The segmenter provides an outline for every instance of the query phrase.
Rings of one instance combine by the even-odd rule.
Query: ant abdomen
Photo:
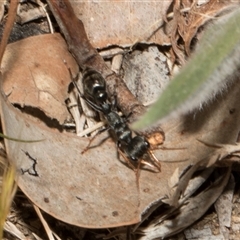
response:
[[[106,102],[108,97],[106,90],[106,85],[105,80],[100,73],[92,69],[88,68],[85,71],[84,70],[82,82],[83,80],[83,85],[84,95],[93,99],[93,97],[96,102],[101,103]]]

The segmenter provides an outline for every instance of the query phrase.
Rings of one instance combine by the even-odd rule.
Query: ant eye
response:
[[[145,145],[148,147],[150,147],[150,145],[148,141],[146,139],[145,141]]]
[[[135,157],[131,157],[131,160],[136,162],[138,159]]]

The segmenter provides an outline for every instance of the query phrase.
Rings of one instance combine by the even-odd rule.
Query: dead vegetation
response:
[[[172,237],[172,239],[212,238],[225,239],[237,239],[239,234],[239,221],[238,217],[239,201],[238,169],[239,153],[238,135],[239,129],[239,85],[237,80],[208,104],[192,113],[176,117],[154,128],[150,128],[140,133],[150,137],[158,132],[160,146],[153,151],[157,158],[161,160],[161,174],[143,168],[140,173],[138,190],[134,173],[117,154],[116,144],[106,131],[98,135],[92,143],[93,147],[84,154],[80,153],[88,146],[90,132],[94,135],[101,117],[87,108],[71,85],[72,79],[67,68],[76,79],[78,71],[86,66],[94,68],[105,77],[110,96],[116,94],[118,108],[124,116],[128,116],[127,121],[132,122],[145,112],[148,105],[153,102],[173,76],[188,59],[204,31],[206,24],[230,12],[240,5],[221,1],[211,0],[203,2],[180,0],[156,2],[101,2],[97,3],[87,2],[49,0],[45,3],[37,0],[24,2],[12,1],[10,5],[2,2],[2,21],[5,25],[0,51],[3,55],[1,69],[1,117],[3,133],[20,141],[14,141],[4,138],[3,150],[16,170],[16,181],[19,187],[4,226],[4,239],[150,239]],[[28,38],[5,45],[15,17],[17,11],[17,22],[14,26],[10,39],[14,41],[24,35]],[[7,182],[13,179],[12,175],[3,179],[1,194]],[[28,33],[22,33],[22,26],[26,26]],[[8,10],[8,15],[4,14],[4,10]],[[10,194],[15,190],[12,186]],[[8,197],[8,205],[12,197]],[[36,24],[38,30],[34,31]]]

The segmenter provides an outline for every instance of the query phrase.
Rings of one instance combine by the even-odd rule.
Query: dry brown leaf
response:
[[[217,162],[219,154],[215,155],[217,149],[207,146],[197,140],[200,139],[207,142],[232,144],[236,141],[239,124],[239,105],[236,100],[239,94],[239,87],[236,83],[226,94],[221,96],[205,109],[194,114],[173,120],[163,125],[166,135],[165,147],[183,149],[167,150],[159,150],[155,152],[159,159],[169,161],[162,164],[162,173],[154,173],[142,170],[140,177],[140,192],[137,191],[135,173],[117,159],[117,151],[113,140],[109,139],[99,146],[81,155],[81,151],[88,145],[88,139],[78,138],[73,134],[59,133],[32,121],[11,106],[6,98],[1,95],[1,112],[3,129],[5,134],[16,138],[32,140],[44,139],[44,141],[33,143],[14,142],[5,139],[8,156],[16,165],[19,175],[19,185],[25,193],[36,205],[57,218],[69,223],[84,227],[95,228],[104,228],[131,224],[139,222],[142,214],[146,212],[151,205],[168,195],[178,198],[169,182],[172,175],[178,172],[179,174],[191,164],[207,164],[210,156]],[[53,73],[58,71],[58,65],[54,64],[50,66]],[[185,160],[189,158],[189,162],[169,163],[172,161]],[[94,142],[98,143],[105,135],[101,134]],[[186,186],[179,184],[180,188],[179,194]],[[187,179],[181,178],[185,185],[188,183]],[[41,62],[47,61],[48,59],[41,58]],[[54,84],[60,79],[53,79]],[[169,203],[175,202],[170,198]],[[12,67],[16,63],[12,60]]]
[[[48,128],[39,126],[14,109],[5,99],[1,99],[4,133],[10,136],[14,136],[20,139],[46,139],[41,142],[28,144],[20,142],[6,141],[6,145],[8,156],[15,164],[19,174],[18,183],[21,188],[28,197],[38,206],[48,213],[61,220],[79,226],[91,228],[102,228],[132,224],[140,221],[142,212],[146,210],[150,204],[165,196],[169,191],[167,180],[178,164],[162,164],[163,172],[158,174],[147,171],[141,171],[140,180],[140,196],[137,189],[135,175],[132,170],[127,167],[118,160],[116,154],[116,146],[110,139],[100,146],[93,149],[82,155],[81,151],[85,148],[88,143],[88,139],[84,138],[79,138],[72,134],[65,134],[57,133]],[[29,172],[22,173],[22,170],[26,172],[29,168]],[[37,160],[35,166],[33,159]],[[96,142],[101,141],[97,138]],[[140,198],[140,207],[138,205]]]
[[[116,147],[111,138],[100,146],[93,149],[81,156],[81,151],[88,145],[88,139],[77,137],[73,134],[62,134],[33,121],[11,106],[6,98],[1,100],[2,108],[1,114],[3,123],[4,133],[19,139],[37,140],[45,139],[41,142],[27,144],[22,142],[6,141],[6,147],[8,156],[15,164],[19,174],[19,186],[34,203],[44,210],[57,218],[75,225],[89,227],[107,227],[132,224],[140,221],[141,215],[152,203],[169,194],[170,190],[167,183],[167,178],[179,164],[163,164],[164,173],[155,173],[147,171],[141,171],[140,180],[140,196],[136,186],[136,178],[134,172],[118,160]],[[10,82],[19,86],[14,90],[16,99],[23,96],[16,91],[23,89],[16,77],[20,75],[14,68],[19,69],[18,58],[27,59],[24,54],[30,57],[26,48],[11,48],[13,57],[19,54],[17,59],[11,58],[9,63],[6,58],[3,66],[10,66],[3,69],[6,77],[5,83]],[[24,41],[28,41],[39,38],[44,44],[41,48],[41,52],[49,51],[56,53],[55,47],[59,48],[56,38],[59,39],[59,35],[47,35],[33,38]],[[31,70],[35,62],[40,66],[49,62],[50,55],[44,54],[39,59],[30,61],[30,65],[23,74],[29,74],[30,84],[32,80],[31,71],[36,79],[43,75],[41,71]],[[68,52],[63,52],[58,63],[49,65],[44,68],[45,72],[49,71],[51,65],[51,73],[58,73],[61,61],[69,56]],[[52,74],[51,79],[55,87],[59,82],[59,75]],[[64,99],[65,93],[63,88],[58,93],[59,99]],[[70,80],[67,72],[66,87]],[[62,62],[62,68],[67,71],[66,67]],[[11,73],[6,71],[12,66]],[[44,39],[48,38],[48,46]],[[23,81],[25,88],[28,84]],[[96,145],[100,140],[96,138]],[[55,92],[50,93],[55,97]],[[43,81],[46,85],[49,81]],[[26,93],[32,92],[26,89]],[[100,139],[106,135],[100,135]],[[19,44],[24,44],[23,40]]]
[[[3,90],[8,96],[9,101],[14,104],[18,104],[22,107],[31,107],[39,109],[45,113],[49,117],[53,119],[57,119],[61,125],[66,120],[69,115],[68,111],[65,105],[65,101],[68,96],[68,86],[71,81],[71,79],[67,68],[70,67],[75,75],[78,70],[78,66],[67,49],[67,45],[66,44],[59,34],[35,36],[8,45],[3,58],[2,65],[3,79],[4,77]],[[64,64],[64,60],[68,65]]]
[[[153,42],[163,45],[169,45],[169,39],[165,34],[162,29],[159,29],[163,23],[162,17],[165,13],[170,1],[133,1],[125,0],[123,1],[102,1],[98,2],[94,1],[89,1],[85,2],[81,1],[71,1],[71,4],[78,18],[82,20],[90,40],[94,47],[102,48],[111,45],[133,45],[136,41]]]

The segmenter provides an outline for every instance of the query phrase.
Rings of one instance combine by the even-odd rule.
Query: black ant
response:
[[[115,111],[116,107],[116,98],[114,101],[110,101],[106,90],[106,84],[105,80],[100,73],[90,68],[86,68],[83,73],[83,96],[80,92],[75,82],[73,83],[79,92],[81,97],[94,109],[102,113],[109,127],[113,132],[115,136],[118,149],[120,153],[128,164],[135,172],[137,174],[141,164],[144,164],[161,171],[161,166],[159,161],[154,155],[150,149],[150,145],[146,138],[142,136],[138,135],[132,137],[132,132],[126,123],[126,121]],[[154,164],[152,164],[142,159],[144,155],[148,155]],[[136,163],[138,164],[136,169]]]

